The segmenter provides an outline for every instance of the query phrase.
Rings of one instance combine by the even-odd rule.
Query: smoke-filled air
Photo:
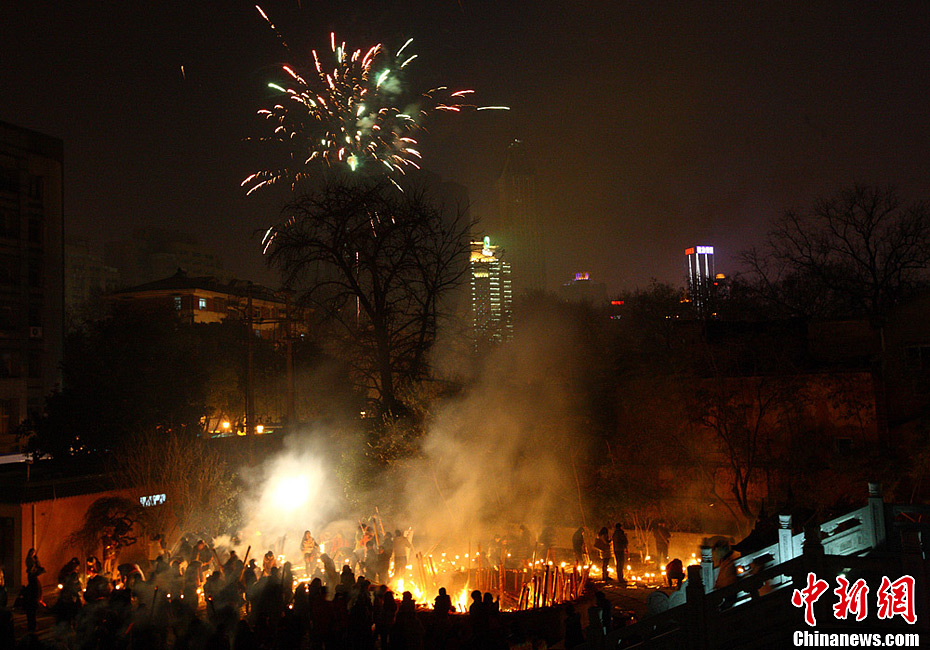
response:
[[[365,560],[356,547],[362,526],[371,526],[381,544],[385,534],[400,531],[413,543],[408,561],[416,566],[404,585],[426,599],[437,586],[467,587],[468,570],[487,565],[488,554],[510,550],[533,559],[538,539],[547,527],[574,528],[582,524],[582,507],[571,468],[583,461],[586,447],[581,415],[583,411],[576,337],[565,322],[529,322],[514,345],[500,348],[483,360],[478,376],[462,394],[436,401],[417,454],[388,468],[373,484],[354,474],[344,457],[345,433],[321,428],[290,434],[281,451],[256,467],[242,467],[242,524],[237,538],[219,538],[215,544],[222,549],[234,547],[240,556],[250,548],[252,558],[272,550],[280,562],[291,560],[300,574],[302,536],[307,530],[337,564],[355,566]],[[390,573],[393,582],[405,572],[396,565]]]

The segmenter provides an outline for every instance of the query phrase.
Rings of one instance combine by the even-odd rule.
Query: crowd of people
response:
[[[52,647],[83,648],[202,648],[212,650],[267,650],[290,648],[332,649],[509,648],[521,639],[520,627],[504,626],[498,600],[491,594],[473,590],[465,616],[451,616],[456,610],[445,588],[440,588],[430,610],[418,606],[409,590],[396,596],[388,586],[389,578],[403,577],[413,552],[412,531],[379,531],[373,524],[360,523],[353,544],[340,535],[327,536],[322,544],[307,530],[299,542],[300,560],[296,567],[273,549],[254,559],[249,548],[241,558],[234,547],[220,548],[185,535],[171,554],[154,538],[152,547],[163,552],[147,565],[114,563],[111,570],[95,556],[71,559],[59,570],[57,593],[46,607],[39,578],[45,572],[34,549],[26,558],[26,585],[20,590],[16,604],[26,612],[27,634],[21,641],[27,648],[42,647],[35,635],[37,613],[44,608],[55,618]],[[13,647],[12,616],[4,620],[0,647]]]
[[[600,578],[608,583],[613,580],[610,576],[610,565],[614,567],[617,581],[622,584],[626,582],[624,576],[630,561],[629,548],[629,541],[621,523],[616,523],[612,532],[603,526],[597,533],[590,552],[586,544],[584,527],[577,528],[572,537],[572,544],[576,565],[591,565],[600,569]],[[656,521],[651,528],[656,550],[655,556],[647,559],[651,559],[655,567],[665,572],[665,577],[669,588],[679,589],[685,577],[684,566],[680,558],[669,559],[669,545],[671,533],[665,521]]]
[[[83,564],[75,558],[62,567],[57,600],[49,607],[56,619],[55,647],[84,648],[202,648],[212,650],[330,649],[485,648],[508,648],[507,633],[501,622],[498,602],[489,593],[473,592],[466,623],[453,624],[451,614],[455,611],[450,596],[441,588],[430,611],[421,616],[409,590],[397,598],[387,586],[374,584],[345,563],[339,573],[324,552],[319,557],[325,569],[307,581],[295,581],[289,561],[280,566],[271,550],[259,562],[239,558],[232,550],[221,564],[212,550],[213,560],[206,560],[205,544],[198,542],[187,556],[161,557],[147,577],[138,565],[119,565],[116,579],[108,579],[94,556]],[[42,601],[37,579],[38,556],[31,552],[28,601],[23,603],[27,613],[29,632],[35,632],[35,613]],[[14,648],[11,618],[0,645]],[[25,638],[26,647],[41,647],[33,636]]]
[[[389,585],[404,577],[414,554],[412,529],[388,531],[378,521],[360,522],[353,538],[336,533],[317,539],[308,529],[300,538],[294,565],[284,557],[284,539],[256,558],[234,538],[229,545],[217,545],[185,535],[170,553],[158,535],[149,544],[159,554],[146,566],[102,562],[96,557],[72,558],[59,571],[57,598],[52,597],[48,612],[54,616],[57,648],[202,648],[212,650],[271,650],[279,648],[341,649],[470,648],[507,648],[526,640],[512,617],[506,625],[497,600],[489,593],[471,591],[471,601],[459,617],[446,588],[441,588],[430,609],[416,603],[411,591],[394,594]],[[504,566],[550,555],[555,547],[553,530],[545,530],[535,538],[524,525],[509,539],[496,534],[480,556],[480,564]],[[597,533],[589,557],[584,528],[578,528],[571,540],[577,562],[600,568],[605,581],[611,580],[607,569],[612,562],[622,582],[629,543],[619,522],[611,533],[606,526]],[[36,615],[44,606],[39,576],[46,572],[33,549],[26,559],[26,583],[16,599],[27,617],[27,634],[36,631]],[[588,610],[589,634],[610,629],[610,607],[601,594],[596,607]],[[569,604],[563,612],[566,646],[582,637],[579,616]],[[667,552],[668,530],[656,532],[658,550]],[[8,638],[13,641],[12,621]]]

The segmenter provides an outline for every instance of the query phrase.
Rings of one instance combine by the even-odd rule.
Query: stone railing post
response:
[[[805,527],[804,532],[804,539],[802,548],[803,556],[814,558],[819,557],[823,557],[825,553],[821,537],[821,528],[820,524],[816,519],[812,519]]]
[[[863,524],[868,523],[872,549],[884,546],[887,534],[885,520],[885,510],[882,491],[882,487],[880,483],[868,483],[869,494],[868,501],[869,522],[863,522]]]
[[[793,542],[792,519],[791,515],[779,515],[778,544],[778,554],[777,563],[781,563],[789,561],[794,558],[793,547]]]
[[[701,566],[692,565],[687,568],[686,601],[685,607],[687,625],[685,626],[686,646],[688,650],[698,650],[708,647],[705,594],[707,586],[703,579],[704,567],[703,560]],[[702,561],[703,557],[704,546],[702,547]]]
[[[709,593],[713,588],[715,583],[713,562],[712,547],[700,546],[701,558],[700,571],[703,585],[704,593]]]
[[[825,551],[822,543],[820,523],[815,517],[804,526],[804,539],[802,547],[802,565],[793,573],[792,578],[795,589],[801,589],[805,587],[808,573],[813,573],[819,578],[823,578]]]

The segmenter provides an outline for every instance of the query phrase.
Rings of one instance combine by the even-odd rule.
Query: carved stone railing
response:
[[[885,508],[880,484],[870,483],[868,501],[864,507],[825,522],[820,525],[821,544],[827,555],[861,555],[882,547],[886,540]],[[792,534],[792,521],[790,515],[779,515],[778,542],[762,549],[741,555],[735,562],[738,573],[749,572],[751,563],[758,558],[764,558],[776,565],[787,562],[801,555],[804,541],[804,533]],[[719,570],[713,567],[712,548],[701,547],[701,574],[706,594],[713,590]]]

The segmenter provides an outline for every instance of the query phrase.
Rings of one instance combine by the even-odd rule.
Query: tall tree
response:
[[[743,377],[730,379],[718,375],[700,383],[693,395],[693,417],[695,422],[712,432],[714,440],[728,470],[730,490],[744,516],[750,518],[754,515],[753,492],[771,462],[773,445],[784,439],[790,439],[798,429],[799,411],[806,398],[802,384],[796,377],[789,375],[774,376],[768,375]]]
[[[864,316],[877,329],[887,314],[916,288],[926,284],[930,259],[930,210],[925,203],[904,203],[894,188],[863,185],[855,185],[831,197],[818,200],[810,210],[791,210],[776,221],[764,247],[742,253],[742,260],[748,268],[748,276],[763,295],[789,312],[809,316]]]
[[[269,263],[281,271],[287,286],[300,290],[300,299],[326,318],[335,341],[339,341],[361,387],[369,392],[380,411],[398,416],[406,410],[401,396],[405,384],[426,376],[428,352],[435,338],[443,297],[463,281],[467,267],[467,233],[469,225],[461,209],[451,214],[430,202],[425,191],[400,192],[391,185],[369,181],[331,180],[318,191],[301,196],[284,208],[283,221],[272,230]]]
[[[166,432],[144,431],[129,437],[121,446],[116,472],[126,485],[149,488],[154,492],[165,494],[165,503],[151,509],[148,524],[155,531],[173,540],[177,532],[194,531],[213,535],[228,531],[237,521],[238,489],[228,465],[209,441],[183,432]]]

